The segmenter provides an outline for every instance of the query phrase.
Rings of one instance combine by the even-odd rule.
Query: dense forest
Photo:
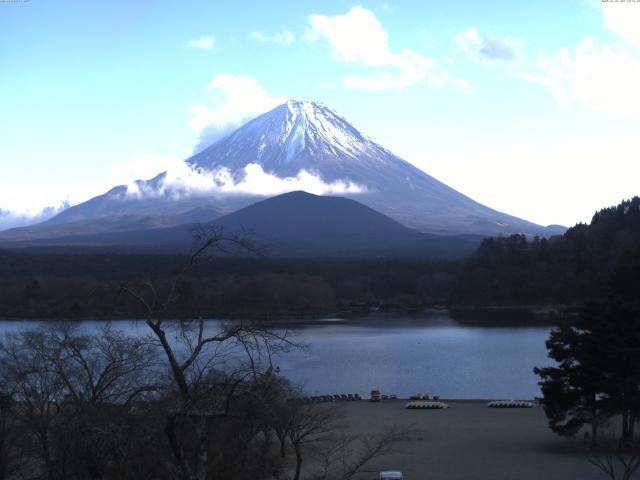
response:
[[[465,260],[401,259],[276,259],[257,256],[241,258],[206,257],[178,281],[173,310],[165,311],[168,316],[194,315],[237,317],[299,317],[332,314],[363,313],[372,309],[386,311],[413,310],[436,306],[476,306],[581,305],[608,295],[612,289],[624,289],[640,270],[640,198],[635,198],[597,212],[590,224],[578,224],[561,236],[528,239],[521,235],[485,239],[475,253]],[[39,254],[0,251],[0,318],[126,318],[143,316],[139,305],[123,293],[122,287],[133,281],[151,280],[158,289],[169,288],[186,260],[185,256],[116,254]]]
[[[202,259],[188,274],[182,275],[177,285],[177,299],[172,310],[165,312],[169,316],[198,315],[235,317],[306,316],[365,311],[369,309],[411,309],[446,302],[462,266],[462,261],[306,259],[286,260],[282,259],[206,257]],[[109,318],[140,317],[143,313],[139,305],[122,292],[121,287],[133,281],[152,280],[158,289],[169,288],[186,259],[180,256],[111,255],[81,255],[65,254],[40,255],[0,252],[0,318]]]
[[[640,197],[635,197],[614,207],[606,208],[596,213],[590,224],[578,224],[563,235],[544,239],[536,238],[531,241],[520,235],[485,239],[477,250],[466,263],[452,294],[452,300],[457,303],[468,304],[583,304],[609,295],[614,287],[611,282],[640,270]],[[618,280],[615,289],[625,287]]]

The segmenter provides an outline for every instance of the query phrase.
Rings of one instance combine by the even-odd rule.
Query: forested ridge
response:
[[[319,315],[353,311],[365,311],[370,308],[407,309],[446,303],[463,261],[405,260],[285,259],[243,258],[214,258],[204,259],[179,281],[175,308],[166,315],[178,315],[237,316],[259,317]],[[155,255],[40,255],[0,252],[0,318],[139,318],[143,313],[139,305],[120,291],[118,286],[133,279],[152,279],[161,289],[169,286],[177,268],[184,263],[184,257]]]
[[[195,312],[211,316],[262,317],[321,315],[378,309],[391,311],[419,309],[436,305],[466,306],[581,305],[607,296],[612,289],[623,290],[640,271],[640,198],[636,197],[595,213],[591,224],[577,224],[561,236],[529,239],[522,235],[486,238],[472,256],[465,260],[403,259],[276,259],[257,256],[246,258],[209,257],[179,282],[176,308],[167,315],[189,315]],[[140,307],[118,289],[118,285],[133,279],[152,279],[160,288],[169,285],[175,271],[185,261],[183,256],[116,254],[40,254],[0,251],[0,318],[124,318],[141,317]]]
[[[529,241],[521,235],[485,239],[477,250],[466,263],[452,295],[453,302],[467,304],[581,304],[607,296],[613,288],[611,284],[614,271],[620,277],[622,271],[632,274],[628,266],[639,262],[640,254],[640,197],[635,197],[613,207],[602,209],[595,214],[590,224],[579,224],[571,228],[563,235]]]

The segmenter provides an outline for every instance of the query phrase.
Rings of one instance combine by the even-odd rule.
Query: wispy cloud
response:
[[[391,51],[388,41],[388,34],[373,12],[360,6],[354,6],[347,14],[333,16],[317,15],[309,16],[304,38],[309,41],[326,40],[331,48],[332,55],[336,60],[370,67],[376,71],[368,75],[346,75],[342,81],[346,87],[376,91],[380,90],[403,89],[416,84],[423,84],[437,88],[442,87],[447,79],[447,72],[432,59],[408,49],[404,49],[398,52]]]
[[[605,112],[611,115],[632,118],[640,118],[640,96],[638,92],[640,79],[640,3],[628,2],[597,2],[592,5],[600,10],[603,23],[618,39],[614,41],[603,41],[591,36],[584,37],[574,48],[562,48],[553,54],[541,53],[534,59],[525,57],[520,51],[521,41],[508,37],[500,39],[488,36],[481,36],[473,27],[457,36],[457,41],[473,60],[479,63],[501,62],[513,76],[541,86],[548,90],[561,107],[579,105],[590,110]],[[504,62],[515,59],[519,61]]]
[[[518,77],[545,87],[562,107],[577,104],[589,109],[605,112],[612,115],[640,119],[640,97],[638,90],[640,81],[640,3],[599,2],[595,7],[600,9],[604,25],[617,36],[617,40],[612,42],[601,41],[591,36],[584,38],[574,49],[564,48],[552,55],[540,55],[533,65],[517,73]]]
[[[138,179],[150,179],[165,171],[181,169],[184,162],[182,158],[152,153],[143,153],[132,157],[128,160],[116,162],[111,165],[110,174],[110,184],[115,185],[133,185]]]
[[[640,55],[622,47],[599,42],[590,36],[579,43],[574,52],[564,49],[553,55],[539,57],[534,66],[518,73],[517,77],[544,86],[563,107],[573,104],[579,104],[589,109],[602,111],[618,116],[640,118],[640,97],[638,90],[640,83]]]
[[[513,37],[498,37],[488,34],[481,36],[476,28],[474,26],[468,30],[457,35],[456,40],[458,44],[471,59],[478,63],[483,63],[499,61],[511,62],[517,60],[520,56],[523,43],[522,41]]]
[[[18,227],[28,226],[45,221],[51,218],[64,210],[70,206],[68,202],[59,202],[58,204],[35,210],[36,211],[20,211],[8,210],[0,208],[0,231]]]
[[[596,7],[601,9],[605,26],[611,31],[626,41],[635,46],[636,49],[640,49],[640,5],[636,2],[597,2],[600,3]]]
[[[202,37],[198,39],[191,39],[187,44],[188,47],[208,51],[213,50],[215,45],[215,37],[211,36],[207,37]]]
[[[191,116],[187,126],[199,134],[199,140],[193,152],[200,151],[231,132],[249,119],[267,111],[287,101],[289,97],[283,96],[271,96],[253,77],[222,74],[216,74],[206,89],[210,95],[210,103],[192,105],[189,109]]]
[[[259,31],[255,31],[251,32],[250,37],[255,40],[264,43],[271,43],[280,45],[285,46],[292,44],[295,40],[295,35],[290,31],[286,30],[282,32],[277,32],[271,35],[265,34]]]

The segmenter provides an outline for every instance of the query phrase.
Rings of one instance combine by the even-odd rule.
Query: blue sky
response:
[[[34,216],[44,207],[83,201],[118,184],[152,176],[186,158],[201,141],[207,142],[288,98],[322,101],[378,142],[444,182],[488,206],[543,224],[588,221],[595,210],[638,193],[640,126],[640,4],[577,0],[524,2],[430,1],[351,2],[340,1],[234,2],[117,1],[104,2],[31,0],[23,3],[0,3],[0,207],[5,213],[0,228]]]

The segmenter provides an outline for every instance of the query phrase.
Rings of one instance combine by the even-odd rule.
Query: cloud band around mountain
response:
[[[367,192],[367,187],[348,180],[339,180],[329,183],[324,181],[317,175],[302,169],[296,176],[281,178],[264,171],[261,165],[255,163],[251,163],[245,166],[241,175],[235,177],[230,170],[224,167],[211,171],[193,168],[186,163],[182,162],[165,172],[157,183],[140,181],[132,182],[127,185],[126,198],[145,198],[157,196],[166,196],[176,199],[194,196],[209,196],[220,197],[236,195],[269,196],[300,190],[319,195],[357,194]]]

